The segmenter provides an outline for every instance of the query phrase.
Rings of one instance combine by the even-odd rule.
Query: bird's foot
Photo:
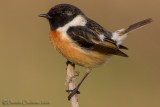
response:
[[[80,94],[80,91],[78,91],[78,88],[76,88],[72,90],[67,90],[65,91],[70,93],[68,97],[68,101],[69,100],[76,94]]]
[[[69,63],[70,64],[74,67],[75,67],[75,64],[70,61],[67,61],[66,63],[67,67]]]

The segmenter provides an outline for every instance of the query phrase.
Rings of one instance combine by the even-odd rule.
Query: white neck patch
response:
[[[56,30],[59,31],[67,31],[69,27],[74,26],[85,26],[85,25],[87,22],[85,18],[81,15],[76,16],[72,21],[71,21],[62,27],[60,27]]]

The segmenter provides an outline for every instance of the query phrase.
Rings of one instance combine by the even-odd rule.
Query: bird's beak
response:
[[[48,19],[52,19],[52,17],[47,14],[40,14],[39,17],[44,17]]]

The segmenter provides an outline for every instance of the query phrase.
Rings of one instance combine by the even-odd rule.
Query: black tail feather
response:
[[[131,25],[123,31],[120,33],[125,34],[133,30],[143,26],[152,22],[153,20],[151,18],[147,18],[149,19],[146,19]]]

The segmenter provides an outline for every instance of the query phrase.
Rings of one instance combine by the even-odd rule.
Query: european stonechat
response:
[[[55,49],[61,53],[67,60],[73,63],[84,67],[87,68],[87,71],[81,82],[78,85],[70,94],[68,98],[70,100],[71,97],[76,93],[77,93],[80,86],[82,82],[88,75],[92,68],[99,66],[105,63],[109,60],[112,55],[116,55],[125,57],[129,57],[119,49],[126,49],[128,48],[122,45],[121,46],[122,41],[127,37],[127,33],[133,30],[149,23],[153,21],[152,20],[151,18],[146,19],[137,23],[133,24],[128,27],[118,30],[114,31],[116,32],[111,32],[105,29],[100,25],[91,19],[86,16],[80,9],[72,5],[68,4],[60,4],[51,8],[47,14],[41,14],[38,16],[47,18],[49,22],[51,31],[50,32],[50,39]]]

